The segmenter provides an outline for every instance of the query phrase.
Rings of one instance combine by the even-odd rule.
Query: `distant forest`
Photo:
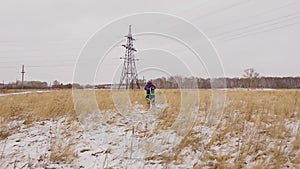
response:
[[[201,89],[220,88],[261,88],[284,89],[300,89],[300,77],[254,77],[232,78],[215,78],[215,79],[191,77],[172,76],[170,77],[164,77],[160,78],[152,79],[152,82],[159,88],[171,89],[182,88],[197,88]],[[87,85],[73,84],[69,83],[65,84],[55,81],[51,85],[46,82],[34,81],[26,81],[22,84],[24,89],[54,89],[75,88],[80,89],[85,88],[110,89],[112,85],[110,84]],[[5,84],[0,84],[0,89],[21,89],[22,87],[21,81],[17,81],[17,82]],[[138,80],[141,88],[146,84],[146,80]]]
[[[211,79],[207,78],[207,79],[191,77],[190,78],[186,78],[178,76],[174,76],[176,77],[171,77],[165,78],[165,77],[154,79],[152,80],[155,85],[159,88],[198,88],[202,89],[217,88],[262,88],[285,89],[295,89],[300,88],[300,77],[263,77],[251,78],[247,77],[241,78],[221,78]]]
[[[243,78],[222,78],[206,79],[194,77],[186,78],[179,76],[170,77],[166,78],[159,78],[152,80],[156,85],[161,88],[198,88],[202,89],[217,88],[261,88],[284,89],[296,89],[300,88],[300,77],[265,77],[261,76],[254,68],[249,68],[244,70]]]

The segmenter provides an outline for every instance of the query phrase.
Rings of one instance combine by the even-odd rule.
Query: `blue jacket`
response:
[[[147,84],[144,88],[147,92],[147,94],[153,94],[156,88],[156,86],[152,84]]]

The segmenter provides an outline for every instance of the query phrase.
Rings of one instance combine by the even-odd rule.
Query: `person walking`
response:
[[[151,83],[153,82],[149,81],[148,81],[144,88],[146,91],[146,101],[147,99],[148,103],[150,103],[154,104],[155,102],[155,92],[156,86]]]

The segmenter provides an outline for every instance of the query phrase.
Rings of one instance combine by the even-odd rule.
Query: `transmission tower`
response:
[[[138,80],[138,76],[136,67],[136,63],[137,59],[135,59],[134,52],[136,52],[136,50],[133,45],[133,41],[136,40],[132,37],[131,30],[131,25],[129,25],[129,31],[128,35],[124,36],[127,38],[127,42],[125,45],[121,45],[126,49],[124,57],[119,58],[123,60],[124,60],[123,69],[121,75],[119,86],[119,89],[124,87],[127,89],[132,88],[130,89],[134,89],[136,86],[139,90],[140,86]]]

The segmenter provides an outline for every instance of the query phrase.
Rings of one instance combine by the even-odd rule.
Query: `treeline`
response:
[[[165,77],[153,79],[152,82],[159,88],[166,88],[170,89],[183,88],[197,88],[201,89],[220,88],[262,88],[285,89],[300,89],[300,77],[254,77],[232,78],[215,78],[215,79],[191,77],[172,76],[170,77]],[[73,88],[80,89],[86,88],[105,89],[109,89],[113,86],[110,84],[88,85],[72,84],[70,83],[64,84],[57,81],[52,82],[52,84],[48,84],[47,82],[35,81],[25,81],[23,84],[23,89],[69,89]],[[21,89],[22,85],[21,81],[17,81],[13,83],[4,84],[0,84],[0,89]],[[142,89],[146,81],[140,80],[139,82]]]
[[[68,83],[66,84],[60,83],[57,81],[55,81],[51,84],[53,85],[46,83],[48,82],[34,81],[24,81],[22,85],[22,82],[18,80],[18,81],[10,83],[5,84],[3,83],[0,84],[0,89],[36,89],[65,89],[78,88],[80,89],[85,87],[78,84],[74,84]]]
[[[76,83],[62,83],[56,80],[51,83],[44,82],[38,81],[24,81],[22,85],[22,82],[18,80],[16,82],[6,83],[8,84],[2,83],[0,83],[0,89],[73,89],[71,88],[80,89],[94,89],[92,88],[99,89],[107,89],[111,88],[111,84],[106,84],[92,85],[86,84],[88,85],[83,85]]]
[[[185,77],[175,76],[173,77],[169,77],[165,78],[165,77],[154,79],[152,80],[155,85],[159,88],[198,88],[202,89],[217,88],[263,88],[284,89],[295,89],[300,88],[300,77],[268,77],[246,78],[219,78],[211,79],[207,78],[207,79],[192,77],[187,78]]]
[[[35,81],[27,81],[23,82],[23,85],[21,81],[17,81],[15,82],[14,82],[6,84],[2,83],[0,87],[3,89],[22,89],[20,88],[29,89],[44,89],[49,88],[47,82]]]

